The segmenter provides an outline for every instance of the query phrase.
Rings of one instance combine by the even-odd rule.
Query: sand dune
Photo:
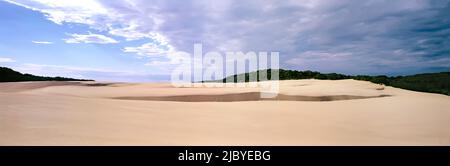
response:
[[[328,80],[297,80],[280,82],[280,95],[273,99],[261,99],[257,88],[175,88],[165,83],[136,83],[54,82],[0,83],[0,145],[450,145],[450,97],[444,95],[416,92],[378,85],[363,81],[347,80],[332,81]]]
[[[79,82],[69,82],[51,81],[45,81],[41,82],[16,82],[0,83],[0,92],[15,92],[24,91],[42,88],[53,86],[57,86],[76,85],[89,85],[87,84],[83,84]]]

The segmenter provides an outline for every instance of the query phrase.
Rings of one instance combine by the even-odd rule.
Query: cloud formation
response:
[[[16,62],[16,61],[10,58],[6,58],[0,57],[0,63],[5,63]]]
[[[39,44],[54,44],[52,42],[46,41],[32,41],[32,43]]]
[[[376,0],[296,0],[278,1],[274,0],[262,1],[253,0],[245,1],[232,0],[216,1],[197,0],[187,1],[156,0],[152,1],[142,0],[113,1],[109,0],[85,1],[75,0],[59,1],[37,0],[7,0],[7,1],[45,14],[48,19],[58,24],[75,23],[87,25],[93,29],[106,32],[112,36],[123,37],[128,41],[143,39],[148,40],[147,44],[125,47],[123,51],[140,55],[152,56],[158,54],[164,54],[169,50],[192,52],[194,43],[202,43],[205,50],[230,51],[280,51],[281,67],[293,69],[307,69],[328,72],[340,72],[352,74],[370,73],[409,73],[419,71],[441,71],[450,69],[450,7],[449,0]],[[148,64],[171,64],[160,62],[151,62]],[[84,41],[75,39],[68,42],[80,42]],[[172,60],[167,56],[167,63]]]
[[[144,56],[155,56],[167,54],[172,51],[172,48],[165,48],[157,44],[153,43],[147,43],[137,47],[126,47],[122,50],[125,52],[130,53],[136,53],[137,55]]]
[[[67,34],[72,37],[71,38],[63,39],[66,43],[91,43],[104,44],[117,43],[119,42],[114,39],[100,34],[94,34],[90,33],[88,34]]]

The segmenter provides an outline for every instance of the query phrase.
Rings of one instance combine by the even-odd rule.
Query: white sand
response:
[[[280,93],[286,95],[308,97],[341,96],[373,97],[373,98],[330,101],[255,101],[233,102],[212,102],[212,98],[225,101],[234,97],[233,94],[246,93],[241,99],[257,100],[251,92],[257,92],[259,88],[174,88],[165,83],[92,85],[97,83],[55,82],[23,83],[0,83],[0,145],[450,145],[450,96],[416,92],[378,85],[363,81],[347,80],[332,81],[322,80],[281,81]],[[160,100],[172,99],[181,95],[190,102],[174,101],[152,101],[156,97]],[[376,97],[381,95],[391,95],[388,97]],[[130,98],[136,97],[140,100],[129,100]],[[197,102],[201,99],[210,102]]]

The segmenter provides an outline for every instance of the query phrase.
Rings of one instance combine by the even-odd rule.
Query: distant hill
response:
[[[13,70],[9,68],[4,67],[0,67],[0,82],[11,82],[30,81],[92,81],[94,80],[77,79],[61,77],[49,77],[37,76],[29,74],[23,74],[19,72]]]
[[[435,93],[450,95],[450,72],[433,73],[419,74],[407,76],[403,76],[391,77],[383,75],[375,76],[360,75],[354,76],[347,75],[335,73],[330,73],[324,74],[319,72],[313,71],[303,71],[289,70],[279,69],[279,79],[282,80],[312,79],[331,80],[352,79],[369,81],[374,83],[406,89],[415,91]],[[225,82],[226,79],[233,77],[237,80],[236,77],[244,75],[245,77],[245,82],[249,82],[249,74],[259,74],[260,72],[267,73],[267,76],[270,80],[271,76],[270,72],[271,68],[267,70],[262,70],[230,76],[220,80],[208,81],[204,82]],[[257,81],[260,81],[259,77]]]

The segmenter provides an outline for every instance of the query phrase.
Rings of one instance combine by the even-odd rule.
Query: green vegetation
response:
[[[49,77],[37,76],[29,74],[23,74],[19,72],[13,70],[9,68],[4,67],[0,67],[0,82],[11,82],[30,81],[93,81],[91,80],[77,79],[61,77]]]
[[[450,72],[433,73],[419,74],[407,76],[403,76],[391,77],[382,75],[378,76],[372,76],[362,75],[352,76],[334,73],[329,73],[325,74],[313,71],[300,71],[279,69],[279,80],[315,79],[326,80],[332,80],[351,79],[369,81],[374,83],[406,89],[415,91],[435,93],[450,95]],[[9,82],[32,81],[92,81],[94,80],[77,79],[61,77],[49,77],[37,76],[29,74],[24,74],[5,67],[0,67],[0,82]],[[258,81],[262,80],[258,77],[260,74],[267,74],[267,78],[271,80],[271,69],[263,70],[231,76],[220,80],[206,81],[203,82],[223,82],[234,77],[234,82],[236,82],[238,76],[244,75],[246,83],[247,81],[248,83],[250,75],[256,76]]]
[[[392,78],[387,86],[388,85],[395,87],[417,91],[425,92],[438,93],[443,94],[450,95],[450,72],[444,72],[440,73],[435,73],[419,74],[410,76],[406,76],[402,77],[401,76]]]
[[[405,89],[416,91],[424,92],[437,93],[441,94],[450,95],[450,72],[433,73],[419,74],[407,76],[403,76],[391,77],[382,75],[378,76],[372,76],[362,75],[352,76],[334,73],[330,73],[324,74],[319,72],[311,71],[300,71],[279,69],[279,79],[282,80],[312,79],[328,80],[332,80],[351,79],[368,81],[379,84]],[[246,83],[247,81],[248,83],[250,74],[256,74],[257,77],[261,73],[267,73],[267,78],[271,80],[271,69],[266,70],[262,70],[253,72],[230,76],[221,80],[205,81],[206,82],[224,82],[228,79],[234,78],[234,82],[238,82],[237,81],[236,77],[244,75]],[[257,78],[258,82],[262,79]]]

